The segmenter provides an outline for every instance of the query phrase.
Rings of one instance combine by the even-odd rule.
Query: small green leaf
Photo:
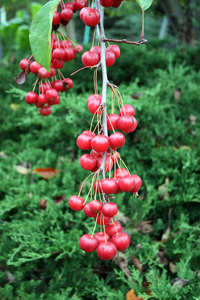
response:
[[[136,0],[140,6],[143,10],[147,10],[151,5],[153,1],[154,0]]]
[[[34,18],[31,25],[29,33],[29,39],[32,52],[33,55],[36,61],[44,67],[49,71],[50,71],[51,52],[51,38],[52,24],[53,14],[55,10],[57,5],[59,4],[60,0],[54,0],[46,3],[39,11]]]

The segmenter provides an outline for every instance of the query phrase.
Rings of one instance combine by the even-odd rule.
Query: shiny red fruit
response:
[[[93,236],[89,234],[86,234],[82,236],[79,241],[79,245],[82,250],[86,252],[90,253],[96,250],[96,249],[98,245],[98,240]]]
[[[118,188],[118,183],[116,179],[112,178],[107,178],[103,180],[102,183],[102,189],[104,193],[108,194],[112,194],[116,192]]]
[[[105,260],[109,260],[113,258],[117,253],[117,249],[115,245],[114,244],[110,242],[105,242],[107,243],[103,242],[105,243],[100,243],[97,248],[97,254],[100,259]]]
[[[120,48],[116,45],[113,44],[109,46],[105,49],[108,51],[112,51],[115,55],[116,60],[120,55]]]
[[[131,176],[133,177],[135,181],[135,185],[134,188],[129,192],[133,193],[137,193],[140,189],[142,185],[142,181],[140,177],[137,175],[133,175]]]
[[[73,210],[77,211],[81,211],[83,209],[85,200],[81,197],[76,195],[74,195],[70,197],[68,201],[69,207]]]
[[[102,180],[99,180],[95,182],[94,185],[94,190],[98,193],[102,193],[103,192],[102,187]]]
[[[81,59],[82,59],[82,62],[84,66],[86,66],[90,67],[98,64],[100,60],[99,54],[95,52],[85,51],[87,52],[84,52]]]
[[[125,142],[125,138],[123,134],[119,132],[116,132],[114,133],[109,136],[109,140],[111,148],[114,150],[116,150],[118,148],[123,146]]]
[[[46,105],[41,108],[39,108],[39,113],[44,116],[46,116],[50,115],[52,111],[50,106]]]
[[[111,7],[113,5],[114,1],[115,0],[100,0],[100,4],[105,7]]]
[[[92,212],[96,212],[95,213],[100,211],[102,207],[102,205],[100,201],[96,200],[91,200],[93,201],[89,202],[89,207]]]
[[[125,232],[121,232],[118,234],[116,234],[112,236],[112,243],[114,243],[118,250],[122,251],[128,248],[130,243],[130,237]]]
[[[110,51],[108,51],[106,50],[105,54],[106,66],[108,67],[109,66],[113,66],[115,62],[115,56],[114,52]]]
[[[105,228],[106,232],[106,234],[107,232],[109,236],[112,237],[114,234],[119,233],[122,231],[122,228],[120,223],[116,221],[115,221],[108,223]]]
[[[83,21],[87,26],[92,27],[96,26],[99,23],[100,19],[100,14],[98,10],[96,9],[90,8],[86,8],[88,9],[84,11],[82,18]]]
[[[130,129],[134,124],[134,119],[133,119],[134,117],[127,115],[123,115],[125,116],[120,116],[117,122],[118,128],[124,132]]]
[[[36,103],[38,101],[38,97],[37,93],[31,91],[26,94],[25,99],[26,103],[31,104]]]
[[[70,21],[73,17],[73,10],[69,8],[64,8],[61,12],[61,18],[65,21]]]
[[[119,178],[118,185],[121,191],[127,192],[132,190],[133,189],[135,185],[135,181],[133,177],[130,175],[124,177],[120,179]]]
[[[95,134],[91,132],[85,132],[84,134],[84,132],[78,136],[77,141],[77,145],[80,149],[84,150],[88,150],[91,149],[91,141],[95,136]]]
[[[130,116],[134,116],[135,114],[135,110],[132,105],[128,104],[125,105],[120,108],[120,116],[128,115]]]
[[[95,218],[94,219],[96,223],[102,226],[103,226],[110,222],[110,218],[107,217],[102,214],[102,212],[100,212],[98,216]]]
[[[128,133],[132,132],[136,129],[137,125],[137,121],[135,117],[131,117],[132,119],[133,125],[129,128],[125,130],[123,130],[124,133]]]
[[[30,70],[33,74],[37,75],[39,70],[42,66],[35,61],[33,61],[30,65]]]
[[[89,203],[87,203],[86,205],[85,203],[83,210],[86,216],[89,217],[96,217],[97,215],[97,213],[91,211],[90,206],[89,208]]]
[[[107,124],[108,130],[114,130],[118,129],[117,122],[120,116],[116,114],[109,114],[107,117]]]
[[[25,70],[28,65],[30,64],[30,61],[26,59],[22,59],[20,62],[20,68],[23,70]]]
[[[60,13],[55,11],[53,15],[53,20],[52,21],[53,25],[58,25],[61,21],[61,14]]]
[[[113,174],[113,177],[116,178],[122,178],[129,175],[129,172],[124,168],[119,168],[115,170]]]
[[[96,136],[92,139],[91,144],[92,149],[96,150],[98,152],[103,152],[107,151],[110,145],[108,137],[107,137],[103,135],[98,135]]]
[[[102,211],[103,215],[109,218],[113,218],[117,213],[118,212],[118,208],[117,204],[113,202],[109,202],[109,203],[104,204],[102,208]]]
[[[42,94],[38,95],[38,102],[41,104],[46,104],[47,102],[46,95],[45,94]]]
[[[48,89],[46,92],[46,97],[48,101],[54,101],[57,97],[59,95],[57,91],[58,90],[51,88],[53,89]]]
[[[82,168],[86,170],[90,170],[90,171],[94,169],[96,165],[96,161],[94,157],[92,155],[88,154],[83,154],[80,159],[80,164]]]
[[[110,155],[106,157],[105,169],[105,173],[106,172],[110,171],[113,167],[113,161],[111,157],[110,156]],[[103,157],[102,157],[98,159],[97,164],[97,166],[99,169],[102,163]]]
[[[102,243],[109,242],[110,241],[110,237],[107,233],[103,232],[99,232],[95,233],[94,237],[97,239],[99,243],[104,242]]]

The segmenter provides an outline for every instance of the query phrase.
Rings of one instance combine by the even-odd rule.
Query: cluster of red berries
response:
[[[91,67],[96,65],[100,62],[101,58],[101,48],[98,46],[93,46],[90,50],[83,53],[82,58],[82,62],[84,66]],[[115,61],[120,55],[120,49],[117,45],[113,44],[106,48],[105,54],[106,66],[113,66],[115,62]]]
[[[113,217],[117,214],[118,210],[116,203],[109,201],[113,194],[118,194],[122,192],[130,192],[136,195],[141,187],[142,183],[141,178],[137,175],[131,175],[127,169],[120,166],[118,160],[122,161],[120,155],[116,150],[124,145],[125,141],[125,137],[123,133],[119,132],[115,132],[116,129],[119,129],[126,133],[134,131],[137,125],[137,122],[134,116],[135,112],[134,108],[129,104],[121,106],[119,114],[111,114],[107,115],[107,124],[108,130],[115,131],[110,136],[105,136],[99,129],[97,135],[90,130],[86,130],[79,135],[77,139],[77,146],[83,150],[91,150],[90,154],[83,154],[80,159],[80,164],[83,169],[93,172],[93,178],[91,187],[91,191],[94,191],[95,195],[92,199],[96,199],[98,193],[101,201],[97,200],[93,200],[88,203],[81,197],[75,195],[69,198],[69,204],[70,208],[76,211],[83,210],[87,217],[93,217],[96,223],[100,225],[101,231],[94,234],[86,234],[82,236],[79,242],[80,248],[86,252],[94,252],[97,248],[97,254],[101,259],[106,260],[112,259],[116,254],[118,250],[123,250],[127,249],[130,243],[130,239],[128,235],[122,231],[120,223],[114,221]],[[87,102],[89,111],[100,120],[104,108],[101,106],[102,96],[98,94],[93,94],[88,97]],[[105,159],[105,172],[109,172],[109,178],[99,179],[103,159]],[[110,172],[114,167],[114,171],[112,177]],[[106,158],[103,157],[106,151]]]
[[[80,45],[76,45],[74,48],[71,41],[65,39],[65,37],[54,28],[55,34],[51,34],[51,60],[50,73],[43,67],[35,61],[26,59],[22,59],[20,63],[20,67],[25,74],[32,73],[37,77],[33,90],[27,93],[25,100],[28,104],[35,104],[36,107],[39,108],[39,113],[44,116],[50,115],[52,111],[51,106],[56,105],[60,102],[60,97],[59,92],[65,92],[73,87],[73,81],[69,78],[64,77],[60,70],[64,67],[65,62],[68,62],[72,60],[76,57],[76,53],[80,53],[83,51],[83,47]],[[53,25],[55,25],[58,15],[62,16],[62,20],[65,20],[63,16],[66,12],[71,10],[73,16],[73,12],[70,7],[73,7],[72,3],[66,3],[62,10],[61,14],[56,11],[53,18]],[[76,1],[76,10],[81,8],[87,4],[87,0]],[[39,92],[38,95],[35,91],[36,85],[39,82]],[[56,78],[56,70],[58,70],[59,79]],[[49,82],[50,77],[53,81]],[[42,83],[43,79],[45,82]]]
[[[120,223],[111,219],[118,213],[118,208],[115,202],[110,202],[106,203],[102,206],[101,202],[97,200],[93,200],[85,205],[85,201],[82,197],[74,195],[70,197],[68,202],[71,209],[78,211],[83,210],[86,216],[94,219],[96,223],[105,228],[104,232],[101,231],[94,234],[95,235],[86,234],[81,237],[79,243],[80,248],[84,251],[89,253],[93,252],[97,249],[97,255],[103,260],[109,260],[113,258],[116,254],[118,250],[122,251],[128,248],[130,241],[129,235],[123,232],[122,233],[122,228]]]
[[[87,0],[74,0],[76,1],[68,2],[65,4],[62,2],[58,5],[56,11],[54,12],[53,19],[53,25],[57,27],[58,28],[60,24],[63,24],[65,27],[73,17],[73,15],[76,11],[80,10],[87,5]]]

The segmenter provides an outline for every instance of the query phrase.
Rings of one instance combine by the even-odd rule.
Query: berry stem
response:
[[[101,17],[100,21],[98,25],[100,34],[100,40],[101,54],[101,58],[102,78],[102,100],[101,105],[103,108],[103,113],[102,111],[103,117],[103,132],[105,136],[108,136],[107,122],[106,103],[107,84],[108,82],[107,72],[105,56],[105,43],[104,39],[105,35],[103,21],[102,17]],[[106,178],[105,173],[105,168],[107,153],[107,151],[106,151],[103,156],[102,164],[101,165],[100,169],[102,172],[103,181]],[[96,6],[96,8],[102,16],[101,9],[100,1],[99,0],[95,0]]]

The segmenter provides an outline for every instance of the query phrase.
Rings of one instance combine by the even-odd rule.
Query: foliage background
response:
[[[36,108],[26,104],[24,98],[26,91],[30,90],[34,78],[31,74],[22,89],[15,84],[13,78],[19,71],[18,62],[29,51],[27,45],[21,48],[16,40],[14,48],[8,46],[1,67],[0,82],[1,130],[0,167],[0,228],[1,232],[0,253],[0,299],[109,299],[125,299],[128,291],[132,289],[143,299],[171,300],[176,299],[200,299],[199,276],[199,249],[199,210],[200,202],[199,189],[200,173],[199,154],[200,124],[199,95],[200,76],[199,67],[199,47],[175,46],[176,42],[173,37],[160,41],[153,37],[152,31],[152,38],[146,46],[136,47],[121,45],[121,55],[114,67],[108,70],[110,80],[119,86],[124,102],[132,104],[135,108],[139,126],[135,132],[126,136],[126,144],[119,152],[131,171],[141,176],[143,183],[139,197],[135,198],[131,195],[119,194],[116,198],[116,202],[119,206],[124,230],[131,235],[131,244],[129,249],[114,261],[104,262],[99,260],[95,253],[82,255],[77,242],[81,235],[92,231],[93,222],[87,219],[82,212],[73,212],[68,208],[67,200],[71,195],[76,194],[80,184],[89,173],[80,168],[79,159],[82,152],[76,148],[76,137],[84,130],[88,129],[91,116],[87,109],[86,100],[93,90],[92,75],[90,70],[82,71],[74,75],[74,89],[62,97],[60,105],[54,108],[51,116],[44,118],[39,115]],[[52,167],[61,171],[56,177],[46,180],[36,174],[21,174],[16,166],[33,169],[41,167]],[[63,73],[67,75],[81,67],[80,56],[67,67]],[[47,201],[47,208],[42,210],[39,203],[44,197]],[[58,196],[65,196],[64,200],[57,204]],[[146,293],[147,282],[152,295]],[[87,193],[89,183],[82,192]],[[102,84],[99,76],[99,89]],[[112,93],[108,93],[109,100]]]

